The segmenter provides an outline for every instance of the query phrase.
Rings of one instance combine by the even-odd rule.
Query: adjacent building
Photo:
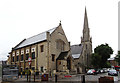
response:
[[[77,45],[72,45],[71,48],[72,57],[74,58],[74,62],[77,72],[78,73],[82,73],[86,72],[86,69],[89,68],[90,68],[91,64],[90,66],[91,62],[90,64],[91,60],[89,59],[91,59],[92,49],[92,38],[90,36],[90,30],[88,25],[88,21],[86,7],[85,10],[84,19],[83,32],[83,36],[81,38],[81,43]]]
[[[109,59],[107,61],[111,64],[111,68],[113,66],[118,66],[118,62],[116,62],[115,57],[111,58],[107,58]]]

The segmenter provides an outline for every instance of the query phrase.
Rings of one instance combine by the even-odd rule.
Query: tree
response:
[[[97,68],[101,68],[106,67],[108,66],[107,59],[110,58],[110,55],[113,54],[113,49],[107,44],[103,45],[105,44],[102,44],[98,46],[94,49],[94,53],[92,55],[91,60],[92,58],[91,64],[92,62],[93,67]]]
[[[100,61],[101,63],[100,59],[101,61],[101,55],[100,57],[97,53],[93,53],[91,59],[92,57],[92,59],[91,63],[95,69],[98,69],[100,66]]]
[[[120,65],[120,51],[118,51],[118,53],[116,57],[115,56],[115,61],[119,63],[117,64]]]

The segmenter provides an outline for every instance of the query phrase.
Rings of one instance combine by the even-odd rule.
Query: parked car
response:
[[[100,68],[99,70],[98,68],[96,71],[96,74],[100,74],[101,72]]]
[[[108,73],[110,70],[110,68],[108,68],[107,71]]]
[[[103,68],[103,73],[107,73],[107,68]]]
[[[87,71],[88,76],[89,75],[93,75],[96,74],[96,71],[93,69],[91,69]]]
[[[118,72],[116,70],[112,69],[113,70],[109,70],[108,75],[117,76],[118,76]]]
[[[102,69],[99,71],[102,73],[104,73],[104,70]]]

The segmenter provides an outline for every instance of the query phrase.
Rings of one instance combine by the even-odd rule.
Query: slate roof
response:
[[[23,47],[33,44],[43,41],[47,39],[47,32],[51,33],[50,34],[54,32],[57,27],[55,28],[54,28],[39,34],[26,39],[25,39],[16,46],[15,47],[14,49],[22,48]]]
[[[84,45],[80,44],[78,45],[72,45],[71,48],[72,57],[75,59],[79,58],[82,52],[83,46]]]
[[[72,56],[75,60],[76,59],[80,57],[80,54],[72,54]]]
[[[66,52],[61,52],[57,59],[58,60],[64,60],[65,59],[64,56],[65,58],[68,54],[68,51],[64,51]]]
[[[113,60],[115,60],[114,56],[113,58],[109,58],[107,59],[108,61]]]

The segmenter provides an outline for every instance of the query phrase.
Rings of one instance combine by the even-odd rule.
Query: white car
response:
[[[93,69],[91,69],[87,71],[88,76],[89,75],[93,75],[96,74],[96,71]]]

